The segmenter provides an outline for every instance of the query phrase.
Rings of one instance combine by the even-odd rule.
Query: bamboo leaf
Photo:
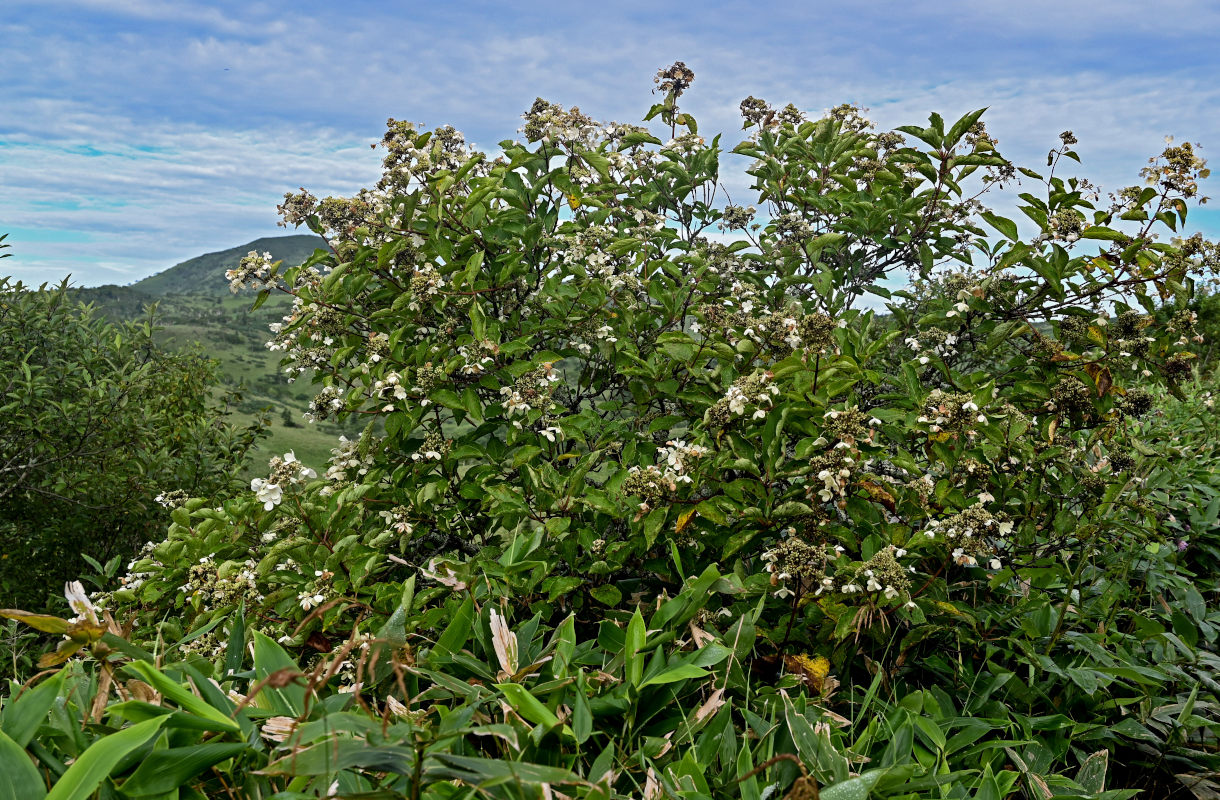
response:
[[[159,718],[142,722],[99,739],[86,749],[59,779],[46,796],[46,800],[85,800],[93,795],[116,766],[134,751],[142,747],[158,734],[166,718]]]

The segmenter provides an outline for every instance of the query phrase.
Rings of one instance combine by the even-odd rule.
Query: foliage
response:
[[[82,554],[103,560],[130,556],[163,525],[163,509],[154,501],[157,495],[177,490],[185,495],[224,497],[238,488],[233,481],[245,453],[257,436],[258,428],[238,429],[220,424],[229,398],[210,399],[216,366],[198,354],[165,352],[153,345],[150,323],[114,325],[95,318],[91,309],[72,302],[64,286],[34,290],[0,278],[0,375],[4,375],[0,424],[0,530],[7,545],[0,559],[0,604],[39,607],[87,567]]]
[[[132,567],[127,586],[95,598],[133,633],[84,636],[100,675],[139,678],[174,714],[113,698],[118,682],[93,693],[94,744],[52,733],[35,757],[45,774],[120,735],[112,751],[201,755],[176,782],[209,795],[452,797],[1129,798],[1137,791],[1216,797],[1216,591],[1196,580],[1208,567],[1176,545],[1182,519],[1209,528],[1216,515],[1193,501],[1220,488],[1181,453],[1211,450],[1209,420],[1191,416],[1196,316],[1185,307],[1195,279],[1212,271],[1211,247],[1160,242],[1154,233],[1183,225],[1206,169],[1190,145],[1171,146],[1144,172],[1151,184],[1118,191],[1105,206],[1089,182],[1056,174],[1076,155],[1066,132],[1041,173],[1006,161],[976,113],[882,133],[846,105],[815,121],[750,97],[741,106],[750,135],[732,151],[748,160],[756,207],[720,203],[720,136],[707,141],[677,102],[694,75],[679,62],[657,75],[664,99],[649,110],[671,139],[538,101],[525,116],[525,142],[504,142],[498,159],[468,150],[458,132],[390,121],[382,181],[353,198],[285,197],[284,218],[326,237],[331,247],[286,272],[255,253],[229,274],[232,282],[293,295],[293,312],[275,332],[288,369],[315,374],[314,417],[367,419],[366,433],[340,445],[321,479],[287,453],[240,498],[192,500],[174,510],[167,537]],[[1033,235],[981,204],[1020,177],[1016,203]],[[133,757],[109,762],[112,785],[132,796],[144,792]]]

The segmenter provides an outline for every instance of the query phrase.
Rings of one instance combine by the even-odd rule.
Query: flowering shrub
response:
[[[1130,559],[1167,534],[1143,487],[1163,472],[1159,453],[1141,439],[1157,386],[1180,395],[1191,374],[1193,316],[1172,312],[1169,326],[1152,323],[1214,268],[1209,246],[1158,239],[1182,225],[1206,168],[1190,146],[1168,147],[1138,185],[1103,199],[1089,181],[1061,175],[1075,137],[1065,132],[1043,173],[1010,164],[975,114],[879,133],[856,107],[837,107],[819,120],[751,98],[741,104],[748,137],[734,148],[753,180],[751,206],[722,202],[720,136],[707,140],[677,102],[694,77],[680,62],[657,76],[664,99],[649,110],[669,138],[538,100],[525,116],[524,141],[504,141],[496,158],[470,149],[459,132],[389,121],[382,179],[352,198],[285,197],[284,223],[308,226],[331,244],[301,266],[283,270],[254,253],[230,277],[235,285],[290,292],[295,302],[269,342],[293,373],[317,376],[312,416],[368,419],[360,438],[340,441],[321,479],[285,455],[244,496],[221,503],[193,499],[175,510],[167,538],[131,566],[141,579],[98,600],[118,619],[134,619],[136,643],[178,642],[167,655],[236,669],[245,632],[283,647],[317,675],[309,690],[379,703],[423,726],[451,718],[494,683],[508,723],[562,743],[551,755],[507,746],[508,758],[578,760],[586,795],[738,796],[758,772],[791,797],[813,796],[813,781],[844,783],[843,798],[937,773],[909,736],[944,756],[959,691],[962,713],[1004,715],[987,704],[993,693],[1029,711],[1013,728],[1047,749],[970,751],[973,796],[1004,797],[1014,791],[1096,793],[1098,760],[1156,735],[1156,696],[1174,698],[1198,676],[1117,665],[1179,662],[1154,611],[1124,611],[1120,636],[1115,581],[1139,596],[1169,565],[1132,572]],[[907,730],[866,785],[815,753],[839,720],[851,729],[835,742],[862,755],[883,733],[864,709],[889,702],[884,724]],[[589,718],[625,713],[621,755],[583,756]],[[1125,709],[1086,705],[1093,690],[1119,684],[1149,708],[1110,730]],[[650,725],[631,716],[681,699],[700,712]],[[982,203],[1013,189],[1029,235]],[[862,687],[850,720],[830,710],[836,684]],[[795,722],[779,683],[825,709]],[[1068,708],[1090,720],[1078,729],[1036,727]],[[457,778],[498,796],[516,796],[473,768]],[[295,708],[269,739],[284,741],[309,715]],[[723,718],[715,740],[675,732]],[[641,702],[649,682],[676,687]],[[1079,784],[1051,774],[1079,764]],[[495,751],[468,738],[467,756]],[[944,725],[916,724],[921,709]],[[779,738],[763,719],[786,720]]]

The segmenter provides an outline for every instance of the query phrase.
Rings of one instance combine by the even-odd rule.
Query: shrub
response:
[[[353,198],[285,197],[283,217],[325,236],[332,248],[283,273],[254,253],[229,275],[233,284],[292,294],[294,307],[274,332],[289,367],[315,374],[314,418],[368,419],[363,436],[341,441],[321,478],[287,455],[248,494],[222,503],[196,499],[175,510],[167,538],[133,566],[127,586],[100,599],[219,711],[245,725],[207,678],[284,718],[275,729],[301,746],[278,758],[243,728],[247,762],[298,791],[387,792],[394,796],[735,796],[842,797],[1130,796],[1139,784],[1163,793],[1175,773],[1195,787],[1214,768],[1215,612],[1165,545],[1171,531],[1148,489],[1176,479],[1141,419],[1191,381],[1192,318],[1168,310],[1212,264],[1198,250],[1156,240],[1155,230],[1181,226],[1205,170],[1190,144],[1167,148],[1146,172],[1152,183],[1122,190],[1104,204],[1089,182],[1060,175],[1076,139],[1065,132],[1044,173],[1011,165],[981,124],[981,112],[882,133],[848,105],[816,121],[750,97],[741,105],[749,136],[732,151],[748,160],[755,205],[720,204],[720,136],[707,141],[677,103],[693,76],[680,62],[657,75],[664,99],[649,110],[670,139],[538,100],[525,116],[525,142],[505,142],[497,159],[469,150],[459,132],[390,121],[382,180]],[[1018,205],[1035,235],[980,204],[1022,176]],[[94,656],[112,659],[121,640],[103,638]],[[253,637],[255,672],[244,672],[246,638]]]
[[[213,399],[215,364],[196,354],[163,352],[153,345],[150,324],[109,325],[93,315],[91,308],[72,303],[65,286],[34,289],[0,278],[0,375],[4,375],[0,406],[0,531],[7,546],[0,560],[0,605],[39,608],[87,568],[82,556],[103,560],[131,557],[144,541],[161,538],[165,511],[155,501],[159,494],[222,497],[233,494],[238,467],[259,429],[238,430],[224,424],[226,396]]]

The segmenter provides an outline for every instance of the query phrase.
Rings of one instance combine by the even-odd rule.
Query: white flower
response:
[[[303,610],[308,611],[315,606],[319,605],[325,601],[325,596],[319,593],[311,593],[306,590],[298,594],[299,604]]]
[[[258,500],[263,503],[265,510],[271,510],[282,501],[282,489],[277,485],[259,478],[256,478],[251,481],[251,490],[254,491]]]
[[[65,583],[65,596],[71,609],[80,620],[87,620],[94,625],[98,625],[97,609],[86,594],[82,584],[78,580]]]

